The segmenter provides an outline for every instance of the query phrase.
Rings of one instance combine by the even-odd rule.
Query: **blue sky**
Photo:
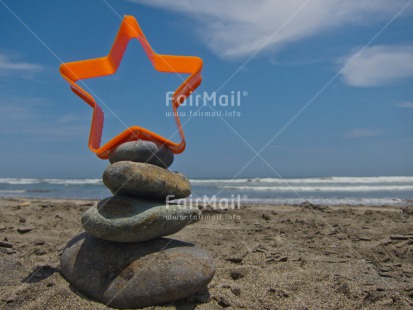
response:
[[[357,0],[340,1],[336,0],[256,1],[247,0],[177,1],[79,1],[18,1],[0,0],[0,136],[2,141],[0,156],[0,177],[100,177],[108,162],[97,158],[87,147],[92,109],[72,93],[58,71],[60,63],[104,56],[110,49],[123,15],[133,15],[137,19],[149,42],[158,53],[199,56],[204,60],[203,82],[196,92],[226,96],[238,91],[242,93],[240,106],[228,107],[218,105],[212,108],[222,113],[237,112],[231,117],[187,116],[201,107],[183,106],[187,147],[184,153],[176,155],[172,170],[181,171],[191,177],[256,177],[413,175],[413,1]],[[181,76],[155,72],[137,41],[132,40],[116,75],[87,80],[86,84],[97,96],[98,103],[105,107],[105,125],[103,143],[123,130],[125,126],[140,125],[170,138],[176,129],[173,118],[167,116],[166,93],[175,90],[181,84]],[[208,104],[199,110],[212,112]]]

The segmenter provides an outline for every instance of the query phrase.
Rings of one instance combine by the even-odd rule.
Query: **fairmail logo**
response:
[[[175,195],[168,195],[166,198],[166,207],[169,208],[169,206],[178,207],[184,209],[190,209],[195,208],[200,209],[207,208],[211,208],[215,210],[239,210],[242,203],[244,201],[248,198],[246,195],[236,195],[232,194],[229,198],[221,197],[217,197],[216,195],[208,196],[204,195],[199,197],[194,198],[191,194],[188,198],[175,199]]]
[[[219,94],[215,91],[209,93],[205,91],[201,93],[190,93],[190,96],[186,97],[182,95],[177,97],[178,102],[182,101],[181,107],[187,106],[194,107],[198,107],[205,106],[209,105],[213,107],[240,107],[242,103],[242,99],[248,95],[248,91],[230,91],[230,93],[224,94]],[[165,100],[167,107],[171,106],[174,92],[170,91],[166,93]]]

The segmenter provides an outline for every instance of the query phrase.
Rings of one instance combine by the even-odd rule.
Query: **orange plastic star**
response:
[[[184,134],[178,114],[176,111],[180,104],[200,85],[201,81],[202,59],[198,57],[188,56],[163,55],[155,53],[150,46],[136,20],[133,16],[125,16],[122,22],[112,47],[108,55],[104,57],[80,61],[65,63],[60,66],[60,73],[69,83],[73,92],[81,98],[93,108],[93,113],[88,145],[91,151],[95,153],[102,159],[107,159],[110,151],[122,143],[139,139],[152,141],[165,144],[176,154],[183,152],[186,146]],[[181,138],[181,143],[175,143],[151,131],[139,126],[132,126],[115,137],[102,146],[101,141],[104,119],[104,113],[93,97],[75,82],[84,79],[98,77],[112,74],[116,72],[119,66],[129,41],[135,37],[141,44],[152,64],[157,71],[166,72],[191,74],[178,88],[174,93],[172,97],[172,107],[179,134]]]

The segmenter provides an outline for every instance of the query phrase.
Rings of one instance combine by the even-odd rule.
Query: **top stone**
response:
[[[124,143],[120,145],[109,154],[109,159],[110,163],[113,163],[121,161],[126,161],[139,162],[151,164],[164,168],[168,168],[172,164],[174,159],[174,155],[167,145],[159,145],[150,141],[138,140]]]

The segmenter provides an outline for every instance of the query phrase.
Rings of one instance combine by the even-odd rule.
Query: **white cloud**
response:
[[[0,134],[14,134],[23,135],[31,139],[44,140],[55,138],[58,139],[67,139],[87,135],[89,131],[90,123],[90,116],[77,116],[74,114],[56,114],[56,107],[47,99],[31,97],[6,96],[8,97],[0,97]]]
[[[403,108],[413,108],[413,102],[402,102],[400,103],[395,105],[396,107]]]
[[[356,23],[368,23],[388,18],[393,15],[406,4],[405,0],[291,0],[287,1],[279,0],[178,0],[172,1],[160,0],[129,0],[135,2],[179,12],[196,21],[194,29],[198,30],[197,34],[212,51],[224,58],[232,58],[250,56],[264,45],[263,50],[277,50],[289,43],[329,31],[335,28]]]
[[[372,129],[362,128],[359,128],[351,130],[344,134],[344,137],[349,139],[360,138],[371,137],[376,136],[382,133],[383,132],[382,130]]]
[[[15,60],[11,57],[3,53],[0,53],[0,74],[3,75],[10,73],[17,72],[35,73],[36,72],[42,70],[42,66],[35,64],[24,62],[20,62]]]
[[[403,78],[413,77],[413,46],[403,46],[380,45],[367,48],[358,54],[356,53],[347,57],[343,61],[344,65],[346,66],[342,72],[345,81],[348,85],[361,87],[385,85]]]
[[[6,123],[8,121],[20,121],[27,120],[31,119],[38,114],[39,108],[50,105],[46,100],[39,98],[28,97],[10,96],[5,97],[0,97],[0,120],[2,124]]]

